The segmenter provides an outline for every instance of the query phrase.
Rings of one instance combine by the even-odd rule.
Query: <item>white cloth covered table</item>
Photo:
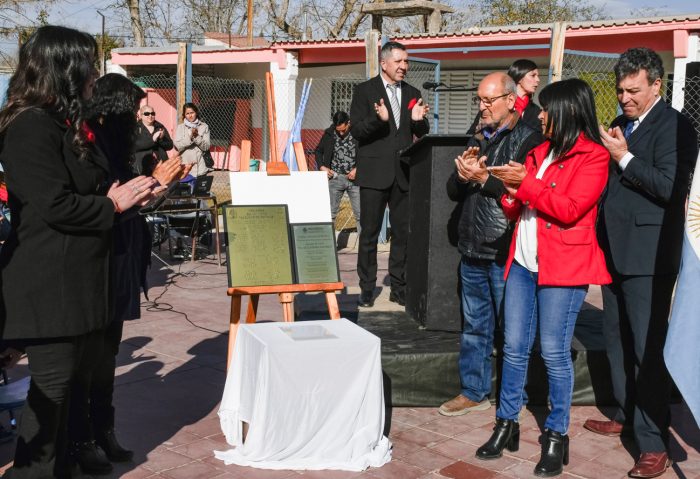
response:
[[[385,412],[382,381],[380,339],[346,319],[289,323],[265,323],[240,325],[219,411],[221,426],[228,443],[235,448],[227,451],[215,451],[215,456],[228,464],[273,469],[331,469],[360,471],[370,467],[380,467],[391,460],[391,443],[383,434]],[[243,443],[242,421],[250,425]]]

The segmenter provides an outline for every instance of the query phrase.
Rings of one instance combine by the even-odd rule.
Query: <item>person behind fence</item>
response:
[[[193,103],[184,103],[182,112],[183,122],[177,126],[175,133],[175,146],[182,158],[182,164],[194,164],[190,174],[194,177],[200,176],[207,173],[208,167],[205,161],[205,155],[209,155],[210,143],[210,133],[208,125],[200,120],[198,107]]]
[[[512,234],[512,225],[505,216],[500,205],[500,198],[505,190],[502,182],[488,173],[487,167],[506,164],[511,160],[523,163],[528,152],[543,141],[542,135],[524,122],[514,107],[516,100],[516,85],[509,76],[500,71],[486,76],[479,84],[477,96],[484,126],[481,131],[469,139],[466,150],[456,161],[456,169],[447,181],[447,193],[451,200],[460,202],[460,211],[458,248],[462,257],[460,264],[461,296],[463,323],[458,364],[461,386],[460,394],[440,406],[439,413],[446,416],[455,416],[490,408],[492,352],[494,345],[494,329],[501,321],[504,286],[504,269]]]
[[[403,80],[409,68],[408,55],[404,46],[396,42],[388,42],[382,47],[380,56],[381,74],[356,86],[352,99],[350,113],[350,126],[353,137],[358,140],[357,167],[355,183],[360,187],[361,226],[357,267],[361,291],[358,303],[360,307],[371,307],[374,303],[374,290],[377,278],[377,243],[385,211],[388,204],[391,227],[391,247],[388,266],[391,286],[390,301],[405,305],[405,271],[409,205],[408,200],[408,166],[400,160],[399,152],[409,146],[415,137],[421,137],[430,131],[427,116],[430,108],[422,100],[420,91]]]
[[[173,148],[173,142],[167,130],[164,125],[156,120],[156,112],[152,106],[145,104],[139,110],[140,121],[138,127],[138,133],[133,145],[134,151],[133,168],[138,174],[151,175],[155,167],[158,163],[168,159],[168,151]]]
[[[598,228],[613,282],[602,290],[604,315],[603,330],[611,372],[613,391],[618,407],[612,420],[587,420],[583,427],[600,435],[617,436],[626,431],[632,432],[641,455],[627,475],[640,478],[655,477],[664,473],[671,463],[667,453],[670,415],[669,404],[671,381],[664,363],[663,352],[674,285],[679,269],[684,230],[685,207],[691,176],[698,153],[697,134],[690,121],[663,100],[660,94],[664,72],[662,61],[657,53],[647,48],[632,48],[623,53],[614,67],[618,102],[622,112],[607,129],[601,127],[602,142],[610,152],[610,178]]]
[[[0,159],[5,169],[12,220],[12,230],[0,253],[0,274],[2,339],[27,353],[31,382],[19,426],[13,466],[3,477],[10,478],[68,477],[66,424],[70,385],[76,376],[81,374],[86,346],[97,338],[109,319],[109,269],[112,230],[116,213],[148,200],[155,181],[141,176],[122,184],[109,182],[109,161],[95,148],[93,135],[85,127],[85,102],[91,97],[96,71],[97,45],[92,35],[64,27],[44,26],[37,29],[20,48],[17,70],[10,79],[6,104],[0,113]]]
[[[548,376],[550,411],[545,421],[540,458],[533,471],[536,476],[549,477],[561,474],[569,459],[569,426],[574,377],[571,349],[575,323],[590,284],[605,284],[611,281],[602,251],[596,239],[595,228],[599,201],[607,183],[609,154],[602,145],[598,130],[593,92],[587,83],[578,78],[551,83],[539,95],[543,109],[540,117],[546,141],[530,152],[524,166],[515,162],[492,168],[491,174],[502,180],[508,193],[500,199],[505,215],[516,222],[505,271],[506,280],[504,300],[504,355],[500,394],[494,431],[489,440],[476,451],[476,458],[487,460],[501,457],[503,448],[517,452],[519,445],[519,414],[523,404],[523,390],[526,380],[530,356],[535,338],[539,336],[539,346]]]
[[[316,149],[316,157],[319,170],[327,172],[328,178],[332,220],[335,221],[343,194],[347,192],[359,232],[360,218],[360,188],[354,183],[356,172],[356,162],[357,142],[350,131],[350,117],[345,111],[338,111],[333,116],[332,120],[333,124],[326,129]]]
[[[508,69],[507,74],[512,78],[516,85],[517,91],[515,110],[518,111],[523,121],[534,129],[540,131],[540,121],[538,116],[541,109],[534,101],[533,97],[539,85],[540,81],[537,65],[532,61],[528,59],[519,59],[512,63]],[[480,130],[480,124],[481,116],[479,113],[466,133],[470,136]]]

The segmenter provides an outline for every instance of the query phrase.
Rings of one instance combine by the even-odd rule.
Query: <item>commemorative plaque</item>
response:
[[[287,205],[229,205],[224,208],[224,223],[227,241],[229,287],[294,284],[288,223]]]
[[[296,276],[297,282],[302,284],[311,283],[327,283],[340,281],[337,258],[334,229],[332,223],[309,223],[305,224],[291,224],[293,242]]]

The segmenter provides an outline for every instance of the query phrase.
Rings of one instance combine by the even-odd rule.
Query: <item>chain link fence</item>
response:
[[[613,68],[619,57],[619,54],[611,54],[565,50],[562,72],[562,79],[579,78],[586,81],[591,87],[594,93],[598,120],[602,125],[609,125],[620,113],[616,92],[616,83]],[[700,141],[700,77],[690,77],[683,80],[674,80],[672,75],[667,75],[662,82],[661,95],[663,100],[675,106],[693,122]],[[676,97],[674,102],[674,91]]]

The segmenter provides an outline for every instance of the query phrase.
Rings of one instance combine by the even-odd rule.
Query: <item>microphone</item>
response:
[[[444,83],[432,82],[424,82],[422,86],[424,90],[425,89],[428,90],[432,90],[444,85]]]

